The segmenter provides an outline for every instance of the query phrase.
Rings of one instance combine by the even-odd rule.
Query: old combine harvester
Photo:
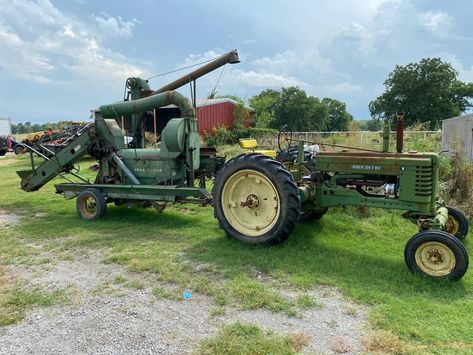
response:
[[[94,122],[77,131],[67,145],[36,167],[32,156],[32,169],[18,171],[23,191],[35,191],[57,176],[68,174],[69,182],[55,185],[57,193],[63,194],[66,199],[76,198],[77,213],[86,220],[95,220],[105,215],[108,203],[122,204],[133,203],[154,207],[161,212],[168,203],[195,203],[203,205],[211,204],[220,227],[231,237],[253,244],[270,244],[281,243],[289,237],[299,219],[314,220],[321,218],[330,207],[351,205],[404,210],[403,216],[418,225],[420,231],[408,241],[405,250],[405,260],[410,270],[436,278],[459,280],[468,268],[468,254],[460,240],[468,234],[468,221],[459,210],[445,205],[437,198],[438,156],[432,153],[402,152],[402,136],[398,140],[397,153],[388,153],[389,127],[385,130],[383,152],[320,152],[315,154],[303,148],[312,143],[294,139],[289,129],[282,130],[279,135],[279,152],[256,151],[238,156],[226,162],[214,148],[201,148],[194,108],[189,100],[174,90],[187,83],[193,83],[195,100],[195,79],[225,64],[240,62],[235,50],[222,56],[178,80],[156,91],[151,90],[147,81],[139,78],[129,78],[126,82],[128,94],[124,101],[101,106],[93,112]],[[169,120],[162,131],[160,149],[144,149],[141,124],[150,117],[150,112],[171,104],[178,106],[181,115]],[[73,172],[73,164],[87,153],[98,161],[98,173],[93,183]],[[117,122],[122,117],[130,123],[134,139],[129,145],[125,144],[124,136]],[[211,193],[206,189],[207,178],[216,178]],[[243,141],[244,146],[255,148],[255,141]]]

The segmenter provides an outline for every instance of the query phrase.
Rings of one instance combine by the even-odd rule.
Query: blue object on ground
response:
[[[183,299],[190,299],[192,297],[192,293],[190,292],[183,292],[182,297],[183,295]]]

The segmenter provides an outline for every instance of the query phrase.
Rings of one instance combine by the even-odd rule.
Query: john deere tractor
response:
[[[68,182],[55,185],[57,193],[63,194],[66,199],[76,199],[76,210],[83,219],[95,220],[105,215],[108,204],[152,206],[161,212],[167,204],[182,203],[212,204],[217,222],[228,236],[252,244],[278,244],[289,238],[299,220],[311,221],[321,218],[330,207],[351,205],[403,210],[403,216],[416,224],[420,230],[406,243],[405,260],[410,270],[436,278],[459,280],[468,268],[468,255],[461,241],[468,234],[468,221],[460,211],[437,200],[438,157],[435,153],[402,152],[400,137],[396,154],[388,152],[388,128],[385,132],[382,152],[362,151],[316,152],[314,143],[293,139],[290,129],[284,128],[279,135],[279,151],[258,151],[254,140],[241,142],[252,151],[227,160],[219,155],[214,147],[201,148],[194,105],[175,89],[190,82],[195,102],[195,79],[228,63],[239,63],[237,52],[232,51],[158,90],[151,90],[148,81],[135,77],[126,80],[127,94],[122,101],[101,106],[93,111],[94,122],[77,131],[65,147],[44,157],[44,162],[36,166],[31,152],[31,169],[18,171],[24,191],[35,191],[57,176],[67,178]],[[149,149],[144,147],[143,128],[157,116],[162,128],[159,148]],[[76,162],[87,153],[98,161],[97,175],[93,182],[81,177],[74,168]],[[210,178],[214,179],[214,186],[211,192],[206,189],[206,181]],[[128,131],[132,141],[123,136],[124,128]]]

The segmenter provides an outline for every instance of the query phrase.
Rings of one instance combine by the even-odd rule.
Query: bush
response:
[[[231,132],[225,127],[218,127],[213,129],[211,133],[204,132],[204,140],[207,146],[219,146],[227,144],[231,144]]]
[[[445,157],[441,157],[440,162],[440,195],[447,203],[459,207],[471,218],[473,217],[473,168],[460,154],[456,154],[451,158]]]
[[[207,146],[219,146],[227,144],[237,144],[239,141],[239,139],[248,138],[261,138],[265,136],[271,135],[272,136],[276,135],[278,131],[274,129],[264,128],[244,128],[229,130],[223,126],[218,128],[214,128],[210,134],[206,132],[204,134],[204,140]]]
[[[265,128],[243,128],[239,129],[234,129],[232,132],[232,143],[238,143],[239,139],[248,138],[259,138],[270,135],[275,136],[278,132],[279,131],[275,129]]]

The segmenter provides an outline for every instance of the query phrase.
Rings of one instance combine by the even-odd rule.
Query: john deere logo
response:
[[[373,165],[354,164],[353,164],[352,167],[353,170],[364,170],[379,171],[381,170],[381,166]]]

